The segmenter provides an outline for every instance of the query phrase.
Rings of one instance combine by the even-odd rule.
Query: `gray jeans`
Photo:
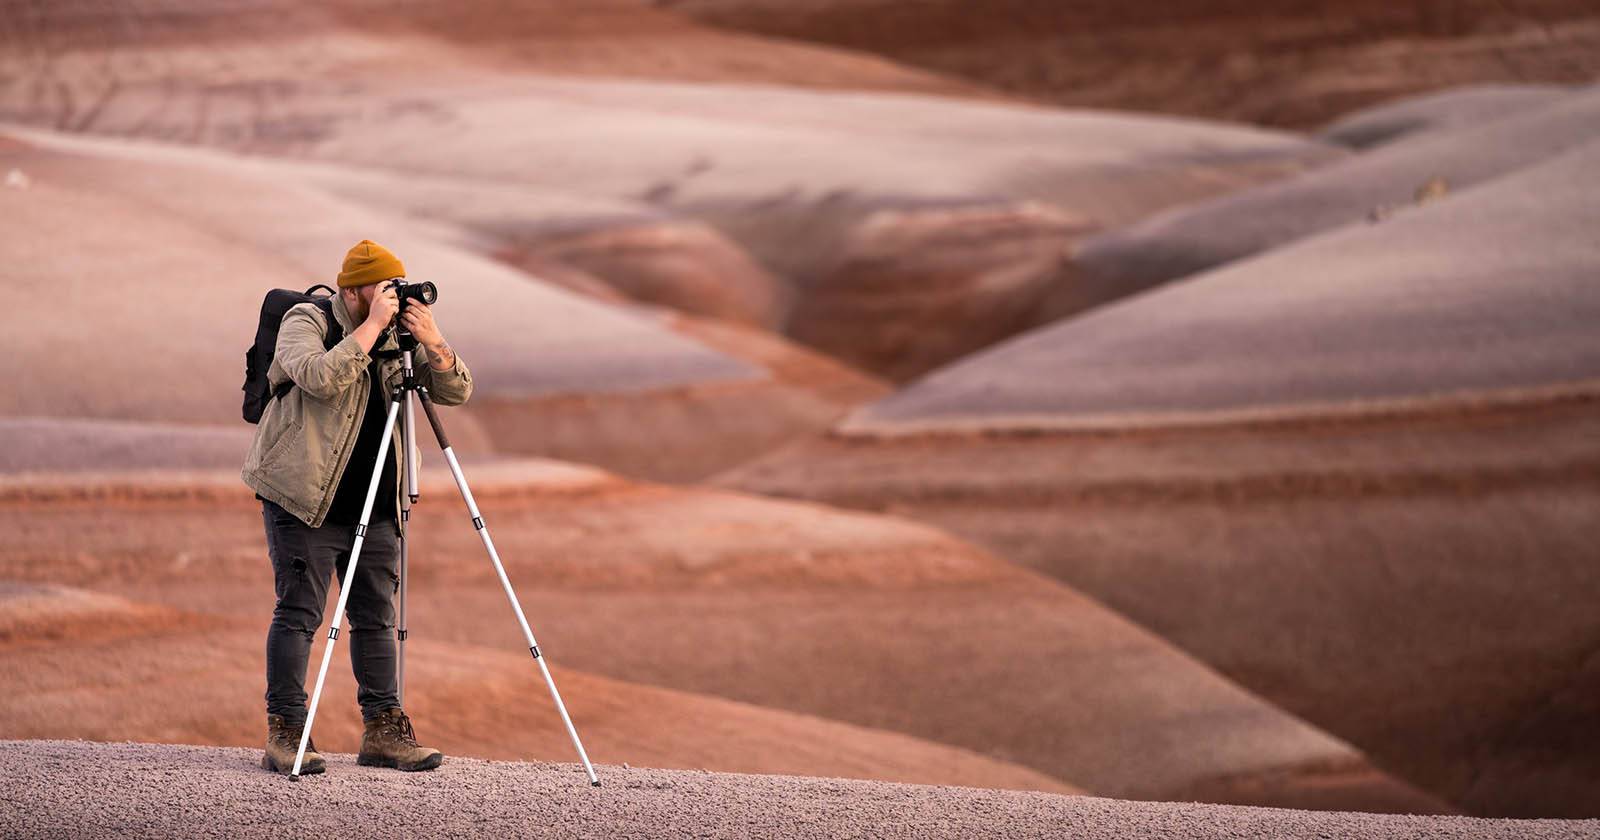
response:
[[[276,605],[266,640],[267,713],[282,715],[290,726],[303,725],[307,714],[306,675],[313,638],[321,626],[331,578],[336,572],[342,584],[355,536],[355,526],[326,525],[313,529],[271,501],[263,501],[263,518],[275,582]],[[352,667],[358,686],[357,700],[365,717],[372,717],[399,705],[396,669],[395,616],[394,598],[398,585],[399,540],[397,524],[392,520],[370,522],[348,598],[341,637],[348,640]]]

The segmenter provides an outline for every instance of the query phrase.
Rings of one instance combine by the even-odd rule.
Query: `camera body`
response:
[[[394,325],[397,339],[403,349],[413,349],[417,342],[401,320],[411,300],[415,300],[427,305],[432,305],[437,299],[437,287],[431,282],[408,283],[402,278],[394,278],[387,282],[396,293],[398,304]]]
[[[432,305],[437,299],[437,287],[432,283],[427,281],[412,283],[408,283],[402,278],[394,278],[388,282],[396,293],[399,305],[398,314],[403,315],[409,302],[415,300],[427,305]]]

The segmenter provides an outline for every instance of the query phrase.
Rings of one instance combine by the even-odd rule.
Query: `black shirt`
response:
[[[376,358],[368,367],[368,375],[373,383],[357,439],[338,486],[325,521],[330,524],[359,525],[361,512],[386,423],[390,399],[382,387]],[[371,516],[373,522],[395,519],[395,502],[398,496],[395,458],[392,445],[384,464]]]

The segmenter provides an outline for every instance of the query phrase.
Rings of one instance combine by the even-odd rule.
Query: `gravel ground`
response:
[[[592,788],[576,765],[450,759],[436,772],[419,775],[356,766],[351,755],[329,754],[329,772],[294,783],[258,769],[259,750],[80,741],[0,741],[0,832],[9,838],[164,837],[460,837],[935,838],[1134,837],[1600,838],[1600,821],[1523,821],[1296,811],[1230,806],[1136,802],[1043,794],[830,779],[598,767],[603,787]]]

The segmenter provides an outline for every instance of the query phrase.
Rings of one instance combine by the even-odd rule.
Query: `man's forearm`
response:
[[[350,333],[357,341],[363,352],[370,355],[381,338],[384,327],[369,320],[364,322]]]
[[[439,371],[447,371],[455,366],[456,357],[450,346],[442,338],[436,343],[427,347],[430,357],[430,366]]]

